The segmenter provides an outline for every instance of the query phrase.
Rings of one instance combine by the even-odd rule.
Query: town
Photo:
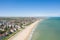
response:
[[[30,17],[0,17],[0,40],[4,39],[3,38],[8,36],[12,34],[18,30],[23,29],[27,26],[34,22],[38,19],[40,18]]]

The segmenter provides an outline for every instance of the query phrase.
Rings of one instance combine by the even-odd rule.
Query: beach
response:
[[[33,23],[20,32],[19,32],[7,40],[28,40],[29,36],[31,33],[34,27],[38,25],[37,24],[42,20],[37,20],[37,21]]]

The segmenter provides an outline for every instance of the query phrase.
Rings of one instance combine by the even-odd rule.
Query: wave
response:
[[[33,34],[39,23],[43,21],[43,20],[44,19],[40,20],[41,21],[37,23],[30,34],[28,40],[32,40],[32,38]]]
[[[37,26],[34,28],[33,29],[28,39],[28,40],[32,40],[32,36]]]

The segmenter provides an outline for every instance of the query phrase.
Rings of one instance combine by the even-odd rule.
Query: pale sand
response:
[[[35,22],[30,25],[20,32],[19,32],[7,40],[27,40],[28,39],[30,34],[33,29],[38,23],[39,22],[42,20],[39,20]]]

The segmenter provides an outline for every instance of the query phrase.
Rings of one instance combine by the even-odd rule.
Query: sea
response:
[[[40,22],[39,23],[33,32],[31,39],[32,40],[60,40],[60,17],[49,17],[44,20]]]

